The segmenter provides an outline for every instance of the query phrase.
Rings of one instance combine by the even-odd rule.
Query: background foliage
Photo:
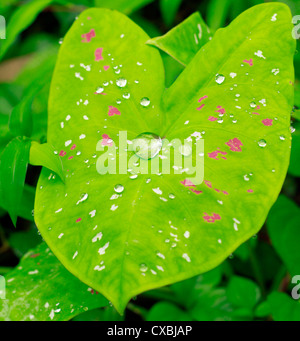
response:
[[[176,0],[134,0],[130,1],[118,0],[49,0],[29,1],[5,0],[0,3],[0,14],[7,18],[7,40],[0,40],[0,153],[9,142],[7,164],[1,164],[0,176],[9,171],[10,166],[21,161],[24,165],[18,177],[25,177],[27,167],[26,183],[22,197],[16,196],[17,190],[0,199],[0,275],[6,275],[7,282],[16,282],[23,289],[16,292],[7,292],[7,296],[16,302],[14,311],[0,301],[0,319],[25,320],[41,319],[46,320],[122,320],[202,320],[300,320],[300,303],[290,297],[292,286],[291,277],[300,273],[299,232],[300,212],[299,164],[300,150],[300,112],[300,53],[295,53],[295,104],[291,122],[293,135],[290,167],[280,195],[260,233],[238,248],[231,257],[214,270],[191,279],[138,296],[130,302],[124,316],[120,316],[108,302],[80,282],[74,284],[74,278],[64,269],[47,248],[39,234],[33,221],[33,204],[36,184],[40,171],[39,167],[26,166],[29,157],[26,136],[42,143],[47,140],[47,104],[51,77],[62,38],[81,11],[89,7],[106,7],[116,9],[128,15],[152,37],[160,36],[198,10],[212,31],[225,26],[244,10],[263,1],[257,0],[206,0],[202,1]],[[170,85],[183,69],[183,65],[162,52],[166,73],[166,87]],[[300,15],[300,0],[286,0],[293,15]],[[42,273],[35,274],[38,258],[45,254],[48,260]],[[65,296],[66,287],[57,281],[57,276],[65,276],[73,285],[68,286],[69,295]],[[25,143],[20,143],[19,135],[24,136]],[[21,202],[20,208],[12,203]],[[16,155],[9,150],[19,150]],[[67,317],[63,312],[69,307]],[[31,295],[33,289],[39,294]],[[26,305],[26,310],[17,308]],[[24,281],[24,275],[28,274],[28,279]],[[20,265],[20,259],[26,254]],[[43,284],[47,277],[47,285]]]

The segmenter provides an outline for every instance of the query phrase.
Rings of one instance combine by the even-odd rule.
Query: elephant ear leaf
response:
[[[290,146],[290,113],[293,103],[293,58],[295,43],[291,36],[291,15],[286,5],[274,3],[254,7],[243,13],[227,27],[216,32],[214,38],[199,50],[188,66],[167,91],[164,86],[164,72],[160,55],[156,49],[146,44],[149,38],[140,28],[119,12],[93,8],[82,13],[68,33],[61,47],[52,82],[49,104],[48,142],[60,153],[65,175],[65,184],[44,167],[40,176],[35,204],[35,219],[42,236],[54,253],[70,272],[108,298],[119,312],[123,311],[130,298],[144,291],[186,279],[211,269],[218,265],[242,243],[260,229],[281,188],[288,166]],[[163,138],[163,151],[167,140],[205,141],[205,150],[200,156],[200,168],[205,164],[204,183],[195,183],[187,180],[183,170],[177,174],[106,174],[99,174],[96,169],[98,153],[118,139],[125,130],[130,141],[142,133],[150,132]],[[121,159],[123,147],[115,148],[108,160]],[[129,153],[137,163],[149,166],[150,161]]]

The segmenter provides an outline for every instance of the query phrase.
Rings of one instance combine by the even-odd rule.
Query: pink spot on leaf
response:
[[[210,153],[208,153],[208,156],[213,159],[218,160],[219,160],[219,155],[217,154],[226,155],[227,153],[228,152],[219,151],[221,150],[217,150],[215,151],[214,151]],[[220,156],[221,158],[226,160],[227,159],[223,156]]]
[[[104,146],[112,146],[112,140],[107,134],[103,134],[102,136],[102,140],[101,144]]]
[[[109,109],[108,116],[119,115],[121,115],[120,111],[115,107],[113,106],[109,106]]]
[[[213,116],[209,116],[208,119],[210,121],[214,121],[218,120],[218,118]]]
[[[64,157],[66,154],[66,152],[62,150],[61,150],[59,154],[59,156]]]
[[[95,61],[103,60],[103,58],[102,54],[103,48],[97,48],[95,51]]]
[[[104,71],[106,71],[111,67],[108,65],[104,65],[103,67]]]
[[[214,213],[210,216],[206,213],[205,212],[203,217],[205,221],[209,223],[213,223],[217,220],[221,220],[221,218],[219,214]]]
[[[191,187],[189,186],[195,187],[195,186],[190,180],[186,179],[180,182],[180,183],[184,185],[186,187]]]
[[[199,105],[201,106],[197,108],[197,110],[201,110],[205,105],[206,104],[201,104],[203,105]]]
[[[86,33],[87,34],[82,34],[82,38],[83,38],[82,42],[85,43],[89,43],[94,36],[95,38],[95,30],[93,29],[91,29],[90,32]]]
[[[242,146],[243,145],[239,139],[235,138],[233,139],[232,139],[225,143],[225,144],[229,146],[231,151],[237,152],[241,152],[242,151],[240,146]]]
[[[253,193],[253,189],[248,189],[247,192],[249,193]]]
[[[248,66],[253,66],[253,59],[245,60],[247,59],[244,60],[242,61],[246,63],[250,65]]]
[[[73,150],[77,147],[75,146],[77,145],[73,144],[70,149]]]
[[[80,222],[82,219],[83,218],[78,218],[76,221],[76,223]]]
[[[272,126],[273,124],[273,120],[271,119],[266,119],[262,120],[262,123],[266,126]]]
[[[204,183],[208,186],[206,187],[212,188],[212,183],[210,181],[204,180]]]
[[[217,112],[223,115],[224,115],[225,111],[225,109],[223,107],[219,106],[217,106],[217,110],[214,112]]]
[[[200,102],[205,99],[209,97],[205,95],[205,96],[202,97],[197,101]]]
[[[190,180],[186,179],[182,181],[179,182],[182,184],[191,191],[197,195],[201,194],[202,192],[203,191],[196,190],[196,187]]]

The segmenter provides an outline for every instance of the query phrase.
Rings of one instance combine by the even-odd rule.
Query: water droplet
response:
[[[122,193],[124,190],[124,186],[120,184],[116,184],[118,185],[115,185],[114,189],[116,193]]]
[[[265,140],[263,139],[262,139],[258,141],[258,145],[262,148],[264,148],[267,144]]]
[[[104,89],[105,88],[99,87],[98,87],[96,91],[97,94],[99,94],[103,93]]]
[[[222,84],[224,82],[225,78],[222,74],[217,74],[215,78],[215,80],[218,84]]]
[[[151,133],[146,132],[139,135],[133,141],[133,149],[138,157],[142,159],[147,160],[154,158],[160,151],[162,146],[162,141],[160,137],[158,135]]]
[[[280,134],[279,139],[283,141],[284,139],[285,141],[285,136],[283,135],[281,135]]]
[[[141,99],[140,104],[144,107],[148,107],[150,103],[150,102],[149,98],[145,97]]]
[[[123,96],[123,98],[128,99],[130,98],[130,93],[124,93]]]
[[[116,85],[119,87],[125,87],[127,83],[127,80],[124,78],[120,78],[116,80]]]
[[[250,104],[251,109],[252,108],[256,108],[256,104],[253,100]]]
[[[148,269],[147,265],[143,263],[141,264],[140,265],[140,271],[142,272],[146,272]]]
[[[82,194],[80,198],[77,202],[76,205],[77,205],[82,202],[86,200],[87,200],[88,196],[88,195],[89,194],[86,193]]]
[[[170,199],[174,199],[175,197],[175,195],[171,193],[170,192],[169,197]]]

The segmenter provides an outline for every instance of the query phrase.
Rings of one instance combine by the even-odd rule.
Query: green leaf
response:
[[[232,316],[233,307],[226,297],[226,290],[222,288],[210,289],[212,288],[206,288],[206,290],[203,290],[201,296],[199,296],[197,301],[193,307],[189,312],[193,318],[199,321],[229,321],[233,319]]]
[[[210,0],[209,3],[207,11],[207,20],[209,27],[210,27],[214,30],[215,30],[225,25],[226,18],[229,12],[230,6],[232,2],[232,0],[226,0],[228,1],[220,0]]]
[[[230,277],[230,281],[226,290],[228,300],[236,307],[249,308],[253,308],[258,302],[261,296],[260,290],[258,286],[252,281],[246,278],[237,276]]]
[[[282,195],[281,194],[268,215],[267,226],[268,230],[273,246],[287,267],[291,275],[298,275],[300,272],[300,256],[298,250],[299,250],[300,236],[299,229],[300,209],[293,201]]]
[[[19,212],[24,188],[29,156],[30,142],[29,140],[16,137],[4,149],[0,157],[0,205],[8,210],[8,212],[14,225],[16,225],[17,217]]]
[[[13,250],[17,257],[21,258],[23,256],[30,250],[34,248],[42,242],[42,239],[38,233],[38,232],[35,226],[31,226],[29,230],[25,231],[15,232],[11,234],[8,238],[8,242],[10,246]]]
[[[149,311],[147,317],[147,321],[191,321],[192,319],[190,315],[189,317],[189,314],[172,303],[162,301],[160,302],[155,304]]]
[[[264,301],[257,306],[255,310],[255,316],[258,317],[265,317],[271,314],[270,310],[270,306],[268,302],[269,301]]]
[[[19,209],[18,216],[28,220],[33,221],[34,200],[35,196],[35,187],[30,186],[26,184],[25,184],[22,197],[21,203]]]
[[[219,284],[221,280],[222,276],[222,266],[220,266],[210,271],[200,275],[187,280],[176,283],[171,286],[171,288],[175,295],[177,302],[188,309],[191,309],[198,299],[200,297],[209,289],[211,289]]]
[[[275,322],[276,321],[300,321],[300,306],[299,301],[295,300],[294,300],[286,294],[284,293],[274,292],[269,295],[267,300],[271,314]]]
[[[221,263],[243,242],[258,232],[278,195],[287,171],[290,147],[290,114],[293,103],[293,58],[295,43],[291,36],[291,14],[285,4],[269,3],[247,10],[226,28],[218,31],[212,40],[203,47],[169,89],[165,90],[163,65],[159,52],[144,43],[150,38],[129,19],[117,12],[101,9],[91,9],[83,12],[67,34],[61,47],[52,81],[49,103],[48,142],[57,150],[67,152],[62,159],[66,177],[66,183],[50,176],[51,172],[44,168],[39,179],[35,205],[35,221],[44,239],[61,262],[76,276],[105,295],[121,313],[131,298],[142,292],[189,278],[212,269]],[[96,150],[97,143],[107,136],[118,144],[119,131],[127,131],[127,140],[132,140],[142,133],[149,132],[163,137],[163,152],[167,149],[167,141],[205,138],[205,175],[203,183],[188,187],[187,173],[173,174],[143,174],[133,165],[136,175],[129,172],[125,174],[98,174],[96,167],[97,157],[105,155]],[[131,151],[127,155],[144,167],[149,166],[150,161],[140,158]],[[116,151],[117,166],[126,166],[119,159],[123,146]],[[202,177],[202,159],[196,158],[199,169],[198,177]],[[271,71],[280,68],[279,74]],[[271,21],[276,12],[277,20]]]
[[[160,0],[159,3],[159,5],[163,20],[166,26],[168,27],[172,26],[173,23],[175,19],[177,13],[182,2],[182,0]]]
[[[23,321],[66,321],[87,310],[102,307],[108,304],[107,300],[101,295],[97,293],[68,272],[56,258],[44,242],[36,248],[25,255],[16,269],[5,276],[6,284],[6,299],[0,301],[0,320]]]
[[[30,221],[33,221],[34,200],[35,196],[35,187],[30,186],[26,184],[25,185],[23,191],[21,202],[18,209],[17,214],[17,216]],[[8,202],[4,200],[0,202],[0,207],[6,211],[8,211]]]
[[[40,0],[38,1],[34,0],[22,5],[14,12],[9,21],[7,26],[6,35],[6,39],[1,41],[0,60],[4,57],[9,48],[14,42],[18,35],[32,23],[40,12],[44,10],[48,5],[52,3],[52,0]]]
[[[98,7],[108,8],[110,9],[117,10],[124,13],[128,15],[149,4],[155,0],[130,0],[132,1],[124,0],[113,0],[115,1],[107,0],[95,0],[95,6]]]
[[[65,179],[65,176],[61,159],[61,157],[58,153],[53,147],[53,146],[48,143],[44,144],[40,144],[36,142],[32,141],[30,150],[30,154],[29,163],[35,166],[43,166],[55,172],[61,178],[64,183]]]
[[[53,65],[51,61],[47,63],[46,68],[39,72],[37,76],[33,77],[32,84],[28,86],[23,95],[22,99],[13,109],[10,116],[9,124],[9,128],[12,134],[16,136],[24,136],[31,137],[33,128],[32,105],[35,98],[39,92],[45,85],[50,83],[51,75],[53,71]]]
[[[147,41],[147,44],[152,45],[157,47],[168,54],[173,58],[185,66],[192,60],[199,49],[211,39],[211,35],[209,30],[202,18],[199,12],[197,12],[188,17],[188,18],[164,35]]]

